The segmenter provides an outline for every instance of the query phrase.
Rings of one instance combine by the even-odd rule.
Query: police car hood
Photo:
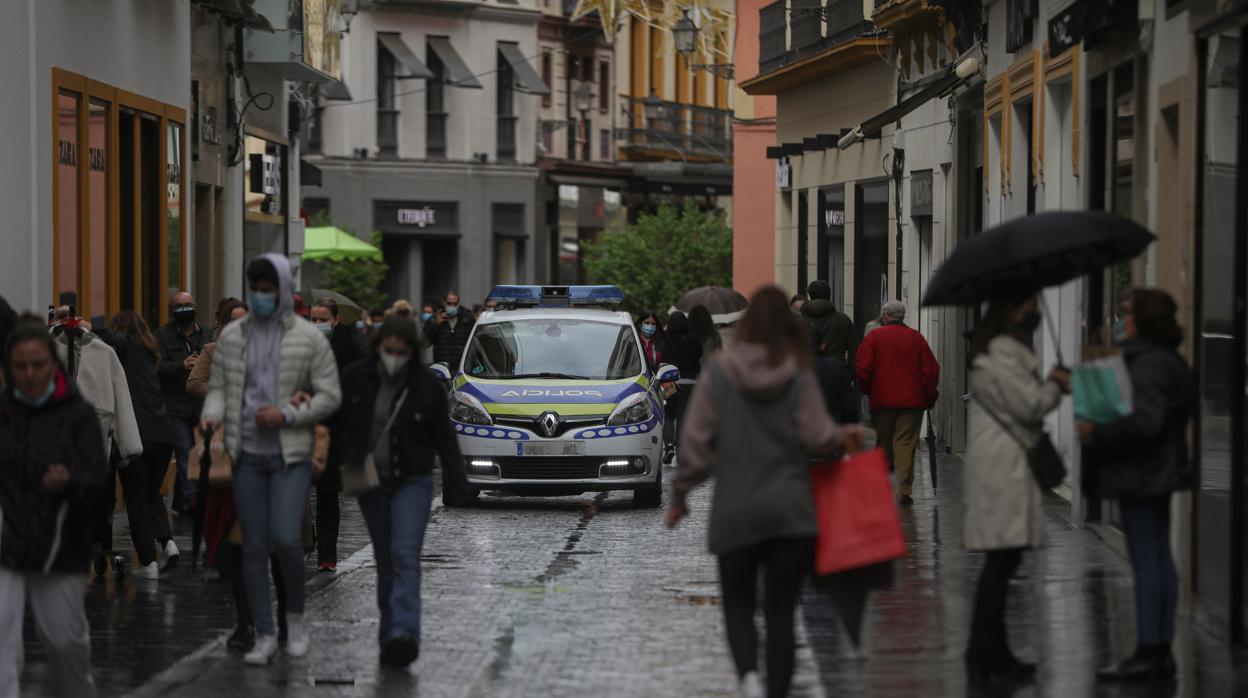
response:
[[[469,378],[465,376],[460,379],[457,390],[478,399],[490,413],[495,415],[538,416],[547,411],[553,411],[563,415],[605,415],[610,413],[621,401],[646,390],[644,379],[638,377],[611,381],[536,379],[502,380]]]

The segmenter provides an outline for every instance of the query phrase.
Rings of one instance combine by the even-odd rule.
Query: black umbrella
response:
[[[194,514],[192,536],[192,570],[196,570],[204,531],[208,492],[210,485],[210,474],[212,462],[212,429],[202,429],[201,434],[203,446],[199,466],[199,473]]]
[[[1017,218],[993,228],[958,245],[933,275],[922,302],[923,306],[973,305],[998,297],[1016,296],[1061,284],[1139,255],[1156,238],[1148,230],[1131,220],[1111,213],[1092,211],[1053,211]]]
[[[682,311],[687,314],[697,305],[704,305],[712,316],[713,321],[717,324],[728,324],[737,320],[748,305],[748,301],[741,293],[729,288],[708,286],[694,289],[686,292],[674,303],[673,309]]]
[[[932,413],[928,409],[927,416],[927,428],[926,441],[929,448],[930,458],[929,471],[933,490],[937,489],[937,437],[933,427],[932,418]]]

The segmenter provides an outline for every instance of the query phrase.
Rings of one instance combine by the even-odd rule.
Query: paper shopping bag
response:
[[[889,476],[886,457],[882,448],[852,455],[839,461],[811,466],[811,478],[818,525],[816,560],[816,573],[825,575],[863,567],[903,557],[907,550]]]
[[[1123,359],[1120,355],[1089,361],[1075,368],[1072,377],[1072,388],[1075,420],[1101,424],[1110,422],[1130,414],[1133,408],[1130,377]]]

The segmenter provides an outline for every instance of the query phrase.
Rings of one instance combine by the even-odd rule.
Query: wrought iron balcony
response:
[[[760,48],[759,67],[760,74],[780,68],[839,44],[863,36],[874,28],[865,13],[863,0],[780,0],[761,9],[759,43]]]
[[[626,109],[629,127],[616,131],[616,140],[622,140],[621,149],[630,153],[630,159],[667,158],[688,158],[706,161],[731,162],[732,111],[664,101],[653,97],[644,99],[632,98],[627,101]]]

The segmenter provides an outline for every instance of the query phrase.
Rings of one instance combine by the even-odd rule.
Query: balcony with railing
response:
[[[620,148],[629,160],[680,159],[705,162],[731,162],[732,111],[665,101],[652,97],[643,99],[632,98],[627,101],[628,127],[616,130],[616,139],[622,141]]]
[[[879,43],[888,41],[876,35],[873,24],[866,15],[864,0],[779,0],[760,9],[759,50],[759,75],[743,83],[742,87],[749,93],[751,84],[758,86],[768,82],[769,74],[824,54],[831,56],[846,53],[855,58],[861,58],[867,54],[853,50],[862,47],[874,51]],[[768,94],[756,90],[756,94]]]

